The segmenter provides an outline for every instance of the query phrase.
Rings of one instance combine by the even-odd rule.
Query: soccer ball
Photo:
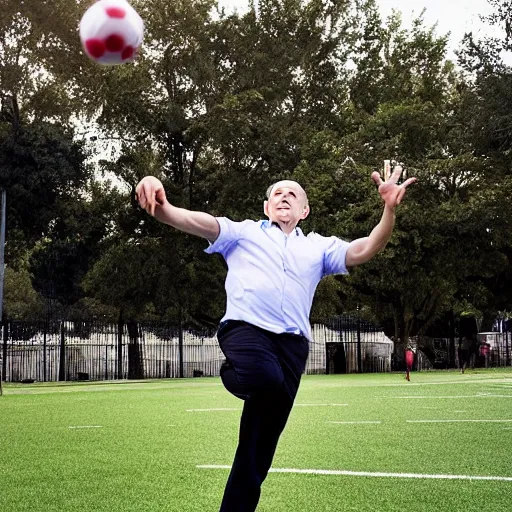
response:
[[[80,23],[79,31],[81,40],[85,53],[92,59],[98,63],[106,65],[120,64],[132,61],[135,57],[138,49],[142,42],[144,31],[144,23],[138,14],[126,0],[99,0],[86,11]]]

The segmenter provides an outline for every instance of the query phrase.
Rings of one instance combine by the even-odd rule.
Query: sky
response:
[[[437,33],[442,36],[450,31],[450,46],[448,58],[455,59],[453,51],[459,46],[465,32],[473,31],[485,35],[486,27],[479,19],[479,15],[486,15],[492,12],[487,0],[376,0],[382,15],[386,18],[394,8],[402,12],[404,28],[409,27],[413,18],[420,14],[422,10],[426,9],[424,18],[427,26],[438,24]],[[236,8],[240,13],[247,8],[248,0],[220,0],[220,4],[228,9]]]
[[[457,48],[465,33],[471,31],[484,35],[489,33],[488,27],[479,19],[479,15],[488,15],[493,11],[486,0],[376,0],[382,14],[386,17],[394,9],[400,10],[403,15],[404,27],[410,26],[412,19],[425,8],[425,23],[430,26],[437,23],[437,31],[441,36],[450,32],[450,50]]]

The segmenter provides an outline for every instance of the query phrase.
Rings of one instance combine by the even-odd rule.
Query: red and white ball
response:
[[[144,30],[144,24],[140,16],[126,0],[99,0],[86,11],[80,23],[79,31],[81,40],[85,53],[92,59],[98,63],[108,65],[120,64],[133,61],[143,40]]]

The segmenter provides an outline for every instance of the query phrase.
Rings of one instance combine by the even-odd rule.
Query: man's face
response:
[[[286,180],[275,184],[270,193],[269,197],[264,206],[265,213],[271,221],[279,223],[284,223],[295,227],[299,221],[306,218],[309,212],[309,208],[307,204],[306,194],[300,185],[293,181]]]

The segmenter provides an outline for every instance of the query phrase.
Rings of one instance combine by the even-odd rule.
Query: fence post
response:
[[[0,327],[2,328],[0,332],[3,332],[5,325],[3,310],[3,298],[4,276],[4,254],[5,242],[6,220],[6,193],[5,189],[0,189]],[[3,336],[3,350],[1,359],[0,380],[0,395],[2,392],[2,386],[1,382],[6,378],[7,341],[7,336]]]
[[[179,339],[179,346],[178,344],[179,352],[179,374],[180,378],[184,378],[184,374],[183,351],[183,329],[181,311],[181,306],[179,309],[179,323],[178,327],[179,331],[178,333]]]
[[[118,334],[117,345],[117,379],[122,381],[123,377],[123,339],[124,321],[120,318],[118,322],[118,331],[117,336]]]
[[[65,343],[64,328],[64,323],[62,320],[60,323],[60,345],[59,376],[58,381],[66,381],[66,359],[65,361],[66,355]]]
[[[357,307],[358,314],[357,317],[357,357],[358,373],[362,373],[362,360],[361,339],[361,323],[359,313],[359,307]]]
[[[108,380],[108,357],[109,353],[108,350],[109,346],[107,345],[105,345],[105,380]]]
[[[6,382],[7,374],[7,344],[9,333],[9,325],[4,316],[1,321],[3,335],[2,338],[2,367],[1,372],[3,381]],[[11,380],[12,378],[12,371],[11,373]]]
[[[46,319],[44,323],[43,334],[43,382],[47,382],[47,328],[47,324]]]
[[[3,358],[1,353],[0,356],[0,396],[4,395],[3,394],[3,387],[2,383],[3,379]],[[0,335],[3,339],[3,324],[0,320]]]
[[[508,335],[507,324],[505,324],[505,341],[506,357],[505,366],[509,366],[510,364],[510,356],[508,340]]]

